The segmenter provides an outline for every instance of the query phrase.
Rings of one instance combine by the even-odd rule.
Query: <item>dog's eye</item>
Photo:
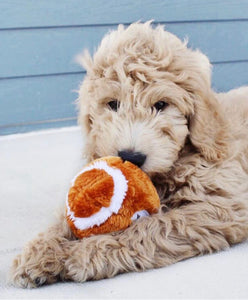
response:
[[[113,99],[107,103],[108,108],[116,112],[118,111],[116,110],[118,110],[120,106],[120,102],[118,100],[114,99]]]
[[[155,111],[163,111],[168,105],[168,103],[164,101],[161,100],[157,102],[153,105],[152,109],[153,108],[157,110]]]

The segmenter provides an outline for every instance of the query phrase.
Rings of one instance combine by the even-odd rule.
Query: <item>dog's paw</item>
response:
[[[27,263],[23,264],[23,259],[21,255],[18,255],[14,261],[10,271],[9,278],[9,282],[14,285],[18,287],[25,288],[36,288],[41,286],[45,284],[49,284],[57,281],[58,277],[55,273],[42,270],[39,265],[36,265],[32,263],[30,264]]]
[[[24,250],[22,254],[18,255],[14,260],[10,271],[9,278],[9,282],[14,285],[18,287],[27,288],[35,288],[47,284],[54,283],[59,279],[59,275],[63,268],[63,255],[61,249],[58,245],[54,245],[54,240],[52,245],[47,241],[40,241],[37,243],[32,243]]]
[[[33,288],[38,287],[46,283],[47,279],[47,277],[41,272],[39,272],[38,267],[33,264],[29,264],[28,262],[24,262],[24,258],[23,255],[18,255],[13,262],[10,272],[9,277],[9,282],[14,285],[18,287],[25,288]]]

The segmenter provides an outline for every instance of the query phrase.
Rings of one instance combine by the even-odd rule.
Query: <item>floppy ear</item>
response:
[[[87,160],[88,162],[96,158],[95,156],[94,139],[94,134],[92,128],[92,118],[91,111],[92,101],[91,94],[94,89],[94,85],[92,82],[91,78],[94,77],[93,62],[92,58],[87,50],[85,50],[83,55],[79,55],[77,58],[77,62],[86,69],[86,74],[83,80],[80,85],[78,92],[78,98],[76,102],[78,111],[79,111],[78,116],[78,124],[80,124],[84,138],[83,138],[85,142],[83,148],[83,155]]]
[[[190,139],[192,143],[205,158],[206,160],[214,162],[220,161],[228,156],[230,148],[230,139],[229,120],[224,116],[224,112],[220,104],[216,98],[211,88],[211,66],[207,57],[199,51],[196,51],[190,54],[193,54],[191,63],[193,67],[193,71],[191,68],[191,89],[190,91],[193,96],[194,111],[189,120]]]
[[[94,156],[94,147],[93,149],[94,144],[92,140],[92,121],[90,115],[90,101],[89,92],[90,86],[89,81],[86,77],[80,87],[79,91],[79,95],[77,101],[77,106],[79,111],[78,116],[78,124],[80,125],[83,136],[83,140],[85,141],[83,148],[83,155],[86,159],[88,162],[94,159],[93,154]]]
[[[85,135],[88,135],[91,129],[91,121],[89,111],[90,102],[89,98],[89,94],[91,87],[90,88],[90,83],[88,79],[88,77],[93,71],[93,63],[92,58],[88,50],[84,50],[83,54],[80,54],[76,56],[75,61],[83,67],[86,71],[87,72],[83,81],[80,85],[80,89],[78,91],[78,98],[76,102],[78,110],[79,110],[78,118],[78,122],[81,126]]]
[[[204,156],[206,160],[216,162],[221,160],[227,157],[229,153],[230,141],[230,133],[228,120],[225,117],[220,105],[211,90],[209,93],[202,96],[195,100],[194,107],[194,113],[190,119],[190,139],[192,143],[200,152]]]
[[[89,83],[87,79],[88,78],[85,78],[79,89],[79,95],[77,101],[77,107],[79,112],[78,115],[78,124],[80,125],[84,138],[84,139],[88,139],[92,129],[92,121],[90,113],[90,98],[88,88],[89,90]]]

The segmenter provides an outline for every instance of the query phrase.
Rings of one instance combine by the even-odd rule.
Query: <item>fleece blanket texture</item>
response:
[[[36,289],[28,290],[12,287],[7,281],[8,271],[14,257],[20,252],[25,243],[34,237],[41,231],[45,230],[56,218],[56,213],[65,203],[65,196],[68,190],[71,180],[83,166],[85,162],[82,156],[83,139],[78,126],[60,129],[43,131],[32,133],[4,136],[0,137],[0,202],[1,206],[0,213],[0,299],[89,299],[93,298],[98,299],[148,299],[155,298],[170,299],[237,298],[248,298],[248,242],[237,245],[225,251],[200,257],[192,258],[164,268],[138,273],[123,274],[111,279],[87,282],[81,284],[72,282],[64,283],[58,283]]]

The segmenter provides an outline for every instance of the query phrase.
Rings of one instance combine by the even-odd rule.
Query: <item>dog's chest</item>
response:
[[[218,165],[204,162],[200,159],[191,159],[191,160],[180,162],[167,174],[158,176],[153,180],[159,194],[161,200],[161,204],[165,204],[169,208],[175,208],[184,205],[197,202],[208,201],[210,197],[221,197],[228,199],[235,197],[239,194],[240,196],[248,194],[248,171],[241,167],[241,163],[238,161],[227,161]]]

